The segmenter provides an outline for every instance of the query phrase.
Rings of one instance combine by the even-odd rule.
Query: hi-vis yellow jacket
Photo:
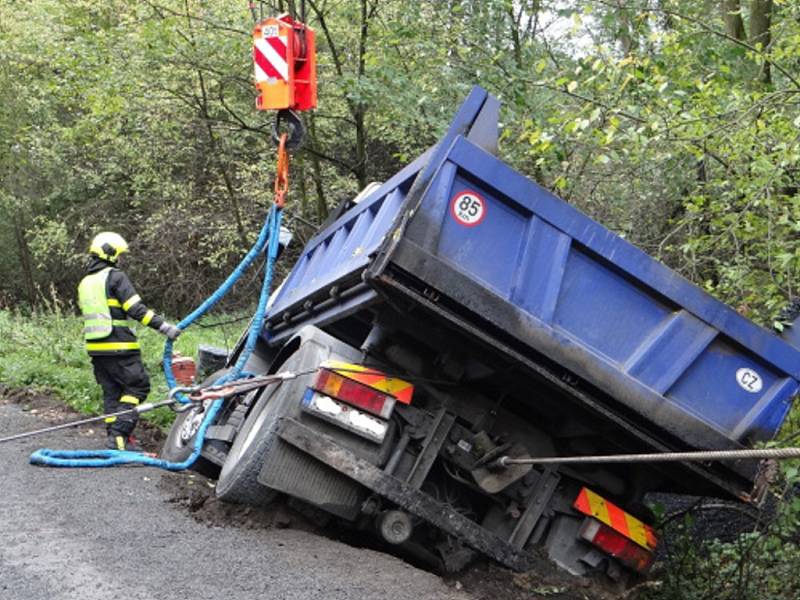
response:
[[[156,314],[144,304],[125,273],[96,257],[89,266],[88,273],[78,285],[78,299],[84,321],[84,338],[87,350],[90,355],[103,355],[136,353],[140,351],[139,343],[128,319],[131,318],[157,330],[164,321],[162,317]]]

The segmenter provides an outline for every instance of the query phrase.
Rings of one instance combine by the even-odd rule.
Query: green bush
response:
[[[695,539],[693,518],[689,515],[679,524],[660,574],[655,574],[644,592],[634,597],[640,600],[797,600],[800,596],[800,498],[796,495],[800,487],[800,477],[795,460],[782,465],[782,481],[772,492],[771,502],[751,531],[741,534],[730,542]]]
[[[26,315],[16,311],[0,310],[0,383],[9,388],[32,388],[53,394],[78,411],[89,414],[102,414],[102,393],[94,379],[91,362],[83,347],[81,318],[64,313],[57,304],[49,306],[46,312],[41,311]],[[223,324],[230,320],[229,316],[203,321],[204,325],[223,323],[222,327],[190,327],[175,343],[175,350],[186,356],[196,356],[198,345],[205,344],[231,349],[245,323]],[[139,326],[137,332],[142,348],[142,357],[152,381],[151,400],[165,399],[168,391],[161,365],[164,337],[147,327]],[[172,413],[167,408],[144,415],[149,420],[161,426],[165,426],[172,422]]]

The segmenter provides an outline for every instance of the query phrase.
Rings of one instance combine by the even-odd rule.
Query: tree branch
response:
[[[796,78],[784,67],[770,58],[769,55],[743,40],[738,39],[734,36],[719,30],[705,23],[699,19],[669,9],[657,7],[625,7],[621,8],[604,0],[591,0],[591,1],[604,6],[628,11],[635,10],[645,13],[665,14],[696,25],[708,33],[727,40],[736,45],[751,51],[768,64],[772,66],[788,79],[796,88],[800,89],[800,81]]]
[[[241,35],[250,36],[251,32],[215,22],[207,18],[194,15],[188,13],[188,8],[186,13],[182,13],[170,8],[156,3],[151,0],[145,0],[146,4],[157,13],[160,18],[164,19],[164,14],[168,14],[177,17],[204,23],[214,29],[235,33]]]

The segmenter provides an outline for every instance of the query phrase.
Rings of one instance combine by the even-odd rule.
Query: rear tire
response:
[[[290,417],[299,418],[303,394],[314,379],[309,367],[316,369],[323,361],[333,357],[339,360],[358,360],[359,352],[314,327],[306,327],[282,348],[269,368],[270,374],[281,371],[298,373],[296,377],[273,384],[263,389],[247,415],[233,442],[219,476],[216,491],[217,497],[227,502],[261,506],[270,503],[281,491],[298,490],[296,485],[283,486],[283,479],[274,480],[271,470],[263,478],[268,484],[258,481],[267,462],[272,468],[298,469],[297,461],[288,460],[278,429],[283,418]],[[315,475],[328,481],[333,476],[326,471]],[[306,481],[305,477],[294,470],[289,477]],[[342,495],[341,485],[335,489]],[[354,485],[348,481],[346,487]],[[298,498],[305,498],[301,492]]]
[[[192,454],[196,438],[196,434],[205,413],[194,407],[184,412],[178,413],[161,450],[160,457],[165,460],[175,463],[183,462]],[[221,467],[202,456],[198,456],[189,469],[215,480],[219,475]],[[229,372],[229,369],[221,369],[208,377],[201,385],[210,385]]]
[[[263,506],[273,501],[279,492],[259,482],[258,478],[266,457],[273,445],[279,442],[277,428],[280,418],[290,414],[292,410],[300,401],[296,393],[296,380],[288,380],[271,385],[262,391],[243,423],[228,453],[226,461],[221,470],[216,488],[216,496],[225,502]],[[274,370],[298,371],[302,369],[306,354],[297,350],[288,356],[280,365],[271,367]]]
[[[257,481],[264,462],[264,458],[269,449],[278,437],[275,428],[278,418],[283,414],[279,410],[282,398],[281,390],[287,387],[280,383],[264,390],[242,426],[228,454],[226,461],[221,470],[216,488],[216,496],[225,502],[262,506],[271,503],[279,493]]]

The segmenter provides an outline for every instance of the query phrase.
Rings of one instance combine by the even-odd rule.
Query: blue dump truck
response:
[[[644,496],[653,491],[710,495],[751,502],[759,474],[755,461],[499,467],[496,459],[743,448],[774,437],[786,416],[800,381],[800,347],[754,324],[496,158],[499,101],[477,86],[463,103],[441,141],[393,177],[340,207],[307,245],[273,299],[258,347],[246,370],[255,374],[294,372],[295,378],[229,399],[209,433],[197,468],[217,478],[217,496],[231,502],[265,504],[282,492],[366,531],[407,553],[453,572],[481,554],[521,571],[542,554],[574,574],[604,573],[617,581],[648,570],[657,542]],[[164,456],[177,460],[189,453],[202,412],[200,408],[180,415],[165,445]]]

